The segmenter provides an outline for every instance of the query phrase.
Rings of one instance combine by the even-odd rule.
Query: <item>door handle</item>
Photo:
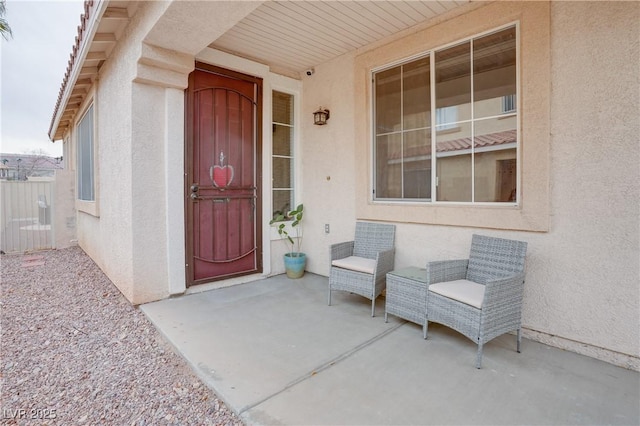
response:
[[[191,192],[190,194],[190,198],[195,201],[199,199],[198,193],[199,189],[199,185],[194,183],[190,187]]]

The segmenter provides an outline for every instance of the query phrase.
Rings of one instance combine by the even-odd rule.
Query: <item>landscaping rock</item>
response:
[[[90,258],[78,247],[37,253],[43,264],[23,267],[23,255],[2,255],[0,310],[1,331],[0,400],[2,424],[102,424],[137,425],[242,425],[240,419],[201,382],[184,361],[163,338],[140,310],[130,304]]]

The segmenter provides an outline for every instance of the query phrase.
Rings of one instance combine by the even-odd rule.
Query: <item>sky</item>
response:
[[[75,39],[81,15],[84,11],[83,0],[58,0],[42,1],[20,0],[7,0],[5,16],[14,36],[7,41],[0,37],[0,137],[0,152],[24,154],[35,150],[47,152],[53,157],[62,155],[62,141],[50,142],[48,132],[55,105]]]

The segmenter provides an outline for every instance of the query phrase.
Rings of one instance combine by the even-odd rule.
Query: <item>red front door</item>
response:
[[[261,79],[197,63],[195,71],[189,76],[189,86],[186,92],[186,147],[187,175],[186,179],[187,233],[187,272],[189,285],[262,271],[261,258],[262,251],[260,226],[261,208],[259,173],[260,157]]]

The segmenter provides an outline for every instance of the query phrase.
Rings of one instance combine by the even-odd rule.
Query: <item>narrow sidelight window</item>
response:
[[[272,203],[273,209],[272,214],[274,218],[280,214],[285,215],[294,208],[294,178],[295,174],[294,163],[294,95],[273,91],[272,104],[273,117],[272,121],[273,139],[272,169],[273,173],[272,192]]]

